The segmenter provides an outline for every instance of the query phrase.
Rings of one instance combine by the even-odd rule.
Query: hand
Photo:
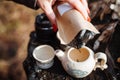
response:
[[[45,13],[51,22],[52,24],[56,24],[56,22],[55,18],[56,18],[52,8],[52,4],[53,6],[56,0],[38,0],[38,3],[37,3],[42,9]]]
[[[84,19],[90,21],[89,15],[90,11],[89,12],[88,4],[86,0],[61,0],[59,1],[64,1],[69,3],[70,4],[76,9],[83,15]],[[51,23],[56,25],[56,21],[55,18],[56,18],[52,8],[52,4],[53,6],[54,4],[57,0],[38,0],[38,4],[43,10],[48,17],[51,22]]]
[[[85,20],[90,21],[90,16],[89,18],[90,11],[88,7],[88,4],[86,0],[62,0],[68,2],[70,4],[82,14]]]

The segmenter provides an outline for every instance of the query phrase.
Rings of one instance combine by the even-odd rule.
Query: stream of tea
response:
[[[92,32],[88,30],[81,30],[77,35],[68,45],[78,49],[82,47],[81,46],[85,45],[89,40],[93,38],[95,34]]]

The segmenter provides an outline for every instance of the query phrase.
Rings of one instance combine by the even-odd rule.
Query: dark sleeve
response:
[[[36,0],[11,0],[9,1],[13,1],[17,3],[22,4],[33,9],[38,9],[39,8],[36,4]]]

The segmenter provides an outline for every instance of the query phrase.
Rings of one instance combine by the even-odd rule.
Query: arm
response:
[[[34,9],[38,9],[40,6],[41,8],[45,13],[49,19],[52,23],[54,25],[56,25],[56,17],[52,9],[52,4],[53,6],[55,2],[59,0],[7,0],[8,1],[13,1],[27,6]],[[61,1],[68,2],[69,3],[81,13],[85,19],[86,20],[90,21],[89,12],[90,14],[87,2],[87,0],[60,0]],[[37,2],[37,6],[36,4]]]
[[[22,4],[33,9],[37,9],[40,8],[36,5],[36,1],[38,0],[6,0],[9,1],[13,1],[17,3]]]

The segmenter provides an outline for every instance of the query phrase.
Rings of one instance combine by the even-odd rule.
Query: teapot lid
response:
[[[48,18],[45,14],[46,13],[42,13],[42,14],[37,15],[35,19],[35,27],[38,29],[44,30],[48,30],[51,29],[52,31],[53,28]]]

